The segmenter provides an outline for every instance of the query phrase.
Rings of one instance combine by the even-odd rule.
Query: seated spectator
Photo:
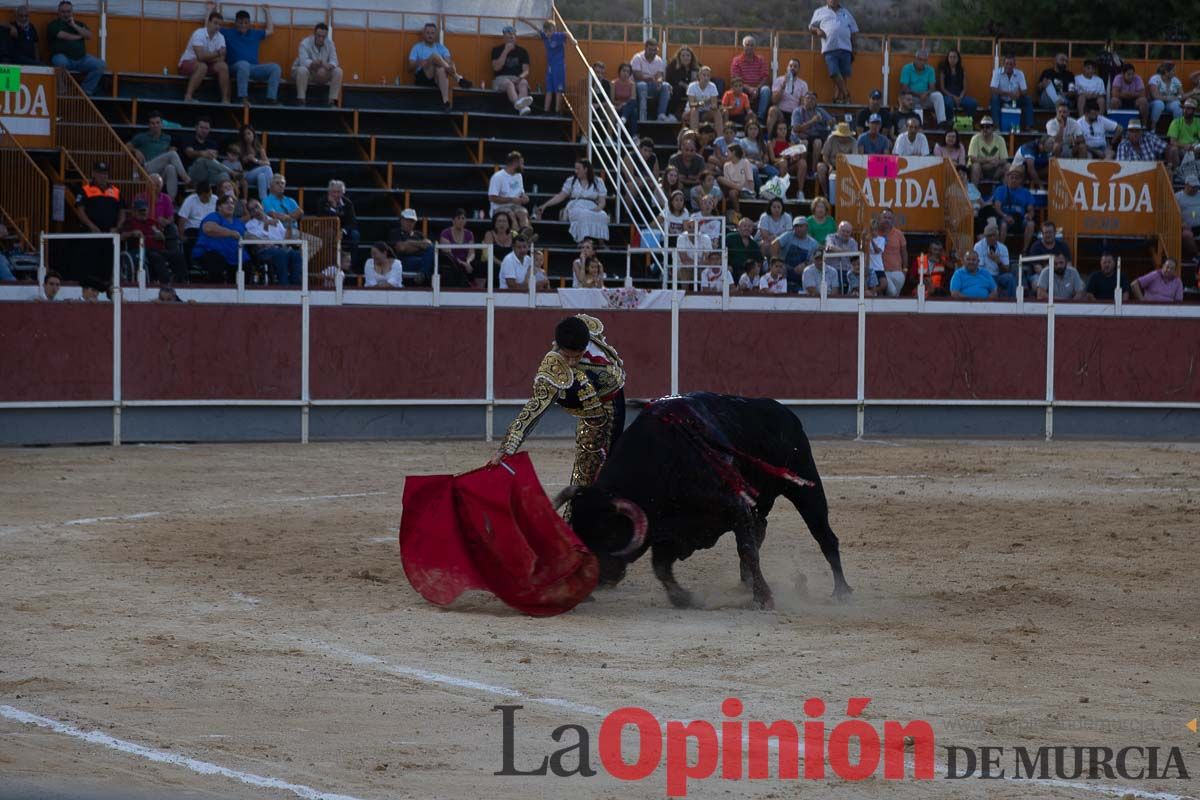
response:
[[[854,238],[852,225],[847,221],[841,221],[837,226],[835,233],[829,235],[826,239],[824,248],[825,258],[825,264],[836,269],[839,275],[839,283],[843,293],[850,293],[850,276],[859,271],[859,258],[855,257],[860,251],[860,247]],[[858,284],[856,280],[855,289]]]
[[[723,135],[715,140],[713,144],[713,152],[707,160],[715,175],[721,173],[724,163],[729,158],[728,150],[729,146],[739,141],[736,125],[730,121],[726,121],[723,125]]]
[[[447,283],[446,276],[454,276],[458,279],[453,282],[467,287],[476,278],[474,266],[475,254],[473,247],[465,246],[441,251],[442,263],[443,286]],[[472,231],[466,228],[467,214],[464,209],[459,208],[454,211],[451,226],[440,232],[439,243],[453,245],[473,245],[475,240]]]
[[[248,100],[248,85],[251,80],[267,83],[266,95],[268,103],[278,104],[278,91],[282,73],[280,65],[273,63],[259,63],[259,53],[261,42],[273,34],[274,28],[269,7],[265,3],[262,7],[265,17],[265,29],[252,28],[250,13],[245,10],[236,11],[234,28],[222,28],[226,46],[226,61],[235,76],[236,93],[238,100]]]
[[[505,257],[500,270],[500,281],[502,289],[521,291],[527,291],[530,278],[530,272],[533,271],[532,279],[537,290],[545,290],[549,288],[549,281],[543,269],[534,269],[533,260],[528,251],[530,246],[524,236],[517,236],[514,241],[514,250]]]
[[[795,110],[802,104],[804,96],[810,91],[808,85],[800,76],[800,62],[796,59],[790,59],[784,74],[774,80],[771,91],[770,106],[766,120],[766,130],[774,131],[779,123],[788,123]]]
[[[700,198],[699,207],[690,217],[696,221],[696,231],[707,235],[715,243],[719,242],[725,233],[725,218],[719,215],[718,202],[711,195]]]
[[[274,175],[266,149],[262,139],[251,125],[244,125],[239,129],[240,159],[244,182],[255,185],[258,199],[263,200],[268,196],[271,181]]]
[[[402,261],[405,271],[419,273],[418,283],[430,285],[434,267],[435,251],[432,242],[415,229],[419,217],[414,209],[404,209],[400,216],[398,225],[391,228],[388,235],[388,241],[397,257]]]
[[[566,179],[561,190],[538,208],[538,217],[542,215],[547,207],[568,201],[562,214],[570,223],[570,232],[576,243],[587,237],[603,244],[609,240],[609,219],[605,207],[607,196],[604,181],[596,176],[591,162],[586,159],[577,159],[574,166],[574,174]]]
[[[828,264],[824,264],[823,251],[818,249],[812,253],[812,261],[803,270],[801,280],[801,286],[803,293],[809,296],[820,296],[822,292],[822,284],[824,284],[824,292],[826,297],[838,296],[842,294],[840,282],[841,276],[836,268]]]
[[[317,207],[316,214],[320,216],[333,216],[339,218],[343,245],[352,249],[358,246],[360,239],[360,234],[354,204],[346,194],[346,187],[344,182],[339,180],[331,180],[328,184],[326,194]]]
[[[826,240],[827,236],[836,232],[837,223],[832,214],[832,206],[826,198],[818,197],[813,200],[810,205],[810,214],[807,219],[809,227],[809,234],[822,243]]]
[[[913,94],[915,102],[920,108],[933,110],[938,125],[944,125],[947,119],[944,96],[937,89],[937,76],[933,67],[928,64],[928,49],[921,48],[916,53],[914,62],[903,66],[900,77],[900,84],[906,88]]]
[[[730,70],[731,82],[740,80],[743,88],[759,120],[765,120],[771,100],[771,68],[765,59],[756,54],[756,39],[748,34],[742,39],[743,52],[732,59]]]
[[[647,120],[649,94],[653,91],[657,99],[656,109],[658,121],[678,121],[667,114],[673,87],[665,80],[665,63],[658,53],[658,43],[653,39],[647,39],[644,44],[644,49],[633,56],[630,62],[636,83],[639,108],[639,121]]]
[[[892,114],[892,120],[897,138],[903,135],[907,128],[907,121],[911,118],[916,120],[923,125],[923,112],[915,106],[916,100],[912,92],[905,87],[901,87],[898,96],[897,110]]]
[[[1119,75],[1113,78],[1111,86],[1110,109],[1136,109],[1144,126],[1149,124],[1149,105],[1145,83],[1137,74],[1133,64],[1125,62]]]
[[[1184,91],[1181,95],[1181,101],[1185,102],[1189,99],[1194,99],[1200,102],[1200,70],[1195,70],[1189,74],[1190,85],[1186,87]]]
[[[198,235],[200,226],[204,219],[216,212],[217,199],[207,181],[196,182],[194,193],[189,195],[185,198],[178,211],[178,226],[183,240],[182,245],[185,253],[191,253]]]
[[[947,278],[953,271],[953,266],[945,254],[943,243],[937,240],[929,242],[929,250],[924,259],[923,270],[918,268],[918,285],[924,284],[926,297],[945,297],[949,296],[948,282]],[[913,288],[912,296],[919,296],[916,287]]]
[[[755,258],[746,260],[743,265],[743,271],[737,282],[737,292],[740,294],[754,294],[758,292],[759,288],[761,264],[759,260]]]
[[[514,149],[507,154],[504,167],[493,174],[489,182],[488,196],[490,204],[490,215],[494,216],[501,211],[506,211],[513,215],[520,230],[528,229],[530,217],[526,207],[531,201],[525,191],[522,172],[524,165],[523,155]]]
[[[805,96],[803,104],[794,111],[791,120],[792,131],[798,142],[806,145],[808,162],[810,166],[820,163],[822,147],[832,128],[835,121],[829,112],[818,106],[816,93],[810,92]]]
[[[21,5],[15,9],[15,21],[10,25],[0,21],[0,39],[8,45],[8,49],[0,63],[24,65],[38,65],[42,64],[38,52],[39,38],[36,28],[30,23],[30,9],[28,5]]]
[[[1001,109],[1005,106],[1022,108],[1022,130],[1032,130],[1034,126],[1033,107],[1025,77],[1022,71],[1015,68],[1015,56],[1005,55],[1003,59],[1003,66],[995,70],[990,84],[991,94],[991,116],[993,120],[1001,120]]]
[[[787,294],[787,279],[784,262],[778,258],[772,258],[769,264],[769,272],[760,278],[759,289],[763,294]]]
[[[1043,269],[1038,278],[1036,286],[1038,300],[1047,300],[1049,296],[1051,274],[1053,274],[1053,291],[1055,300],[1083,300],[1086,292],[1084,282],[1075,267],[1068,265],[1067,260],[1062,254],[1054,256],[1053,270]]]
[[[699,184],[700,176],[705,169],[706,165],[705,159],[697,153],[697,137],[689,135],[682,139],[679,152],[672,155],[668,161],[668,165],[675,168],[682,188],[688,191],[693,187]],[[671,191],[667,191],[668,197]]]
[[[252,252],[259,262],[269,266],[272,283],[279,285],[302,285],[303,278],[302,271],[303,267],[301,252],[294,247],[280,245],[257,245]],[[251,219],[245,224],[248,238],[281,242],[288,237],[287,229],[279,219],[268,215],[262,202],[253,199],[246,205]]]
[[[240,200],[248,195],[248,189],[242,167],[242,153],[240,145],[235,141],[225,144],[224,153],[220,162],[231,173],[229,181],[236,186],[236,193]]]
[[[528,50],[517,44],[515,26],[504,26],[502,33],[504,43],[493,48],[491,52],[491,65],[494,73],[493,90],[504,92],[516,111],[522,116],[529,114],[533,100],[529,93],[528,75],[530,67]]]
[[[217,198],[217,204],[224,197],[233,197],[235,201],[235,215],[244,222],[248,221],[250,217],[245,201],[241,197],[238,192],[235,183],[229,179],[225,179],[218,184],[214,192]]]
[[[955,116],[956,110],[961,109],[966,116],[973,118],[979,103],[974,97],[968,95],[965,83],[965,75],[960,51],[956,48],[950,48],[939,66],[938,75],[938,86],[944,99],[947,119],[952,122]]]
[[[971,250],[966,253],[963,263],[963,268],[955,270],[950,280],[950,296],[957,300],[991,300],[997,297],[998,285],[994,275],[988,270],[980,268],[980,258],[976,250]]]
[[[898,137],[893,147],[893,154],[899,156],[930,156],[930,150],[927,138],[921,131],[921,122],[915,117],[909,117],[906,121],[906,131]]]
[[[81,294],[82,301],[86,303],[95,303],[100,301],[100,294],[104,293],[107,299],[112,300],[112,295],[111,288],[108,281],[95,276],[85,276],[80,280]]]
[[[177,250],[168,250],[165,233],[157,220],[151,216],[147,200],[138,198],[134,200],[132,207],[133,213],[125,217],[120,229],[121,240],[139,239],[144,249],[145,261],[153,281],[157,283],[186,282],[188,277],[186,264]]]
[[[701,198],[707,195],[712,197],[718,204],[724,197],[722,190],[718,187],[715,175],[712,171],[706,169],[701,174],[699,183],[690,189],[688,196],[690,209],[699,210]]]
[[[692,217],[686,206],[685,197],[682,190],[677,190],[669,194],[666,212],[662,217],[663,227],[667,234],[669,246],[673,246],[677,238],[684,230],[686,222]]]
[[[711,71],[709,67],[704,66],[699,69],[697,79],[686,88],[687,102],[687,119],[692,129],[698,129],[702,119],[708,119],[715,127],[723,129],[732,125],[724,121],[722,105],[716,85],[711,80]]]
[[[1114,154],[1110,138],[1119,134],[1121,128],[1114,120],[1100,115],[1098,105],[1094,104],[1088,104],[1085,109],[1084,119],[1080,121],[1084,143],[1088,153],[1091,157],[1099,159],[1112,159]]]
[[[823,195],[827,197],[836,205],[836,199],[833,195],[829,182],[829,177],[837,168],[837,156],[842,155],[856,155],[857,147],[853,132],[848,122],[841,121],[837,123],[834,129],[829,135],[822,149],[821,160],[817,166],[817,177],[818,185]]]
[[[760,242],[756,238],[756,227],[754,221],[749,217],[741,217],[734,231],[724,236],[727,262],[736,274],[748,261],[758,261],[762,259],[763,255]],[[714,244],[720,240],[710,237]]]
[[[721,266],[720,263],[710,263],[700,271],[699,286],[701,292],[721,292],[726,284],[733,286],[734,282],[731,271],[726,267]]]
[[[686,45],[682,45],[676,51],[675,57],[666,66],[665,81],[670,85],[672,90],[667,112],[673,116],[686,120],[684,108],[687,97],[687,91],[690,85],[698,80],[700,65],[692,49]],[[629,74],[632,76],[632,67]],[[636,85],[634,88],[636,96]]]
[[[760,250],[764,256],[769,256],[771,252],[771,245],[776,239],[792,231],[793,223],[792,215],[784,211],[784,201],[780,198],[773,198],[769,200],[767,210],[760,215],[755,235],[755,239],[759,242]]]
[[[595,252],[594,243],[590,238],[586,238],[579,243],[579,255],[572,263],[572,288],[583,288],[584,279],[588,263],[595,257]]]
[[[676,241],[676,263],[679,285],[685,286],[698,280],[698,270],[719,264],[720,254],[714,247],[711,238],[697,229],[697,222],[693,217],[684,222],[684,229]]]
[[[61,289],[62,281],[61,275],[57,272],[53,270],[47,270],[41,288],[41,292],[38,299],[53,302],[57,300]]]
[[[195,91],[210,72],[217,78],[221,96],[221,102],[226,104],[230,103],[230,86],[228,65],[225,60],[226,42],[219,28],[224,19],[219,11],[213,10],[208,15],[204,26],[195,30],[191,36],[178,62],[179,74],[189,78],[184,97],[184,102],[193,102]]]
[[[15,281],[16,277],[12,270],[11,264],[4,251],[4,245],[3,240],[9,236],[8,230],[4,224],[0,221],[0,281]],[[0,31],[0,36],[4,35],[3,31]]]
[[[1056,108],[1060,101],[1065,101],[1070,105],[1074,105],[1075,97],[1075,76],[1068,68],[1068,55],[1064,52],[1056,53],[1054,66],[1043,71],[1039,77],[1037,102],[1039,107],[1052,110]]]
[[[47,25],[46,33],[49,45],[52,65],[83,74],[81,88],[89,95],[94,95],[106,69],[105,62],[87,53],[85,43],[93,38],[93,34],[85,23],[75,20],[73,13],[73,4],[67,0],[63,0],[57,5],[58,17]],[[36,36],[33,46],[36,50]]]
[[[1107,112],[1107,91],[1104,79],[1097,74],[1097,65],[1094,60],[1088,59],[1083,62],[1083,73],[1075,78],[1076,92],[1076,107],[1078,117],[1083,118],[1088,103],[1095,103],[1102,114]]]
[[[223,197],[217,204],[215,212],[205,217],[201,223],[197,240],[192,250],[192,261],[206,272],[208,283],[233,283],[237,268],[240,243],[246,232],[245,225],[234,215],[235,201],[233,197]]]
[[[858,149],[861,153],[869,155],[883,155],[892,153],[893,142],[882,132],[882,116],[877,113],[871,113],[867,119],[867,130],[857,140]]]
[[[597,258],[593,257],[587,263],[580,288],[604,288],[604,284],[607,277],[603,270],[603,263]]]
[[[723,165],[723,176],[718,179],[726,195],[728,207],[731,211],[738,211],[741,197],[754,197],[754,178],[753,167],[745,157],[744,150],[740,144],[730,145],[730,160]]]
[[[1059,99],[1055,107],[1055,117],[1046,122],[1046,133],[1053,141],[1053,156],[1063,158],[1088,158],[1088,152],[1083,129],[1079,121],[1069,117],[1070,107],[1069,101],[1065,97]]]
[[[1183,103],[1183,116],[1172,121],[1168,130],[1169,148],[1167,152],[1168,162],[1173,169],[1178,167],[1187,151],[1191,150],[1195,151],[1200,143],[1200,119],[1196,115],[1197,106],[1199,101],[1190,98]]]
[[[968,172],[967,161],[967,151],[961,142],[957,130],[951,128],[946,131],[942,142],[934,146],[932,154],[936,157],[949,159],[961,175],[965,178]]]
[[[1026,252],[1030,257],[1049,255],[1063,255],[1069,262],[1071,259],[1071,251],[1069,246],[1058,236],[1056,222],[1048,219],[1042,222],[1040,236],[1027,248]],[[1034,273],[1041,268],[1040,264],[1034,268]]]
[[[159,286],[158,294],[153,302],[160,303],[182,303],[183,301],[178,295],[175,289],[168,285]]]
[[[272,177],[269,195],[261,202],[267,215],[281,222],[287,232],[289,238],[299,238],[298,222],[305,214],[295,200],[285,195],[286,187],[286,178],[281,174],[277,174]]]
[[[865,131],[869,130],[870,116],[877,115],[880,119],[880,132],[890,140],[895,132],[894,122],[891,113],[882,106],[882,93],[878,90],[874,90],[870,93],[867,107],[859,111],[856,120],[856,131]]]
[[[403,288],[403,265],[400,259],[396,259],[391,247],[385,242],[379,241],[372,245],[370,251],[370,257],[364,265],[364,286],[368,288]]]
[[[189,185],[191,181],[173,143],[170,136],[163,131],[163,121],[160,111],[151,111],[147,119],[148,131],[136,134],[128,143],[135,157],[145,168],[148,172],[161,174],[171,197],[177,196],[179,182]]]
[[[748,96],[743,90],[743,85],[740,78],[734,78],[729,89],[725,92],[721,99],[721,109],[723,116],[738,125],[744,125],[750,112],[750,100]]]
[[[750,162],[754,176],[754,183],[753,187],[755,191],[765,178],[776,177],[778,173],[768,157],[769,150],[763,138],[763,131],[757,118],[750,116],[745,125],[743,136],[737,139],[742,148],[745,159]]]
[[[999,226],[994,222],[989,222],[985,228],[984,235],[976,244],[973,250],[978,259],[980,266],[993,277],[1001,294],[1005,297],[1012,297],[1015,293],[1016,281],[1011,271],[1009,252],[1006,246],[999,238]]]
[[[1167,150],[1167,142],[1151,130],[1144,129],[1136,119],[1131,120],[1126,130],[1125,135],[1117,146],[1116,157],[1118,161],[1155,161],[1162,160]]]
[[[816,239],[809,235],[808,219],[800,214],[793,218],[791,231],[776,238],[769,246],[768,256],[783,258],[791,292],[801,292],[802,280],[805,267],[812,262],[814,255],[819,253],[821,245]]]
[[[1155,129],[1160,118],[1165,111],[1169,111],[1174,120],[1182,116],[1182,96],[1183,90],[1182,83],[1175,74],[1175,65],[1171,62],[1163,62],[1157,69],[1155,75],[1151,77],[1148,86],[1150,101],[1150,129]]]
[[[1008,166],[1007,148],[1003,137],[995,135],[993,118],[985,115],[980,124],[981,132],[973,136],[968,148],[968,159],[972,183],[977,185],[981,183],[985,177],[989,180],[998,181],[1007,172]]]
[[[1161,268],[1146,274],[1133,281],[1130,286],[1131,291],[1135,299],[1140,302],[1161,303],[1181,303],[1183,299],[1183,285],[1179,273],[1177,262],[1173,259],[1168,258],[1163,261]]]
[[[498,269],[505,256],[512,251],[515,233],[513,217],[507,211],[500,211],[492,214],[492,227],[484,234],[483,243],[492,245],[492,252],[493,268],[498,274]],[[483,259],[486,260],[486,253]]]
[[[611,95],[611,83],[606,76],[606,64],[602,61],[596,61],[591,64],[593,70],[598,78],[605,93]]]
[[[1084,299],[1091,302],[1101,301],[1114,303],[1117,287],[1116,261],[1112,253],[1106,252],[1101,255],[1100,262],[1101,271],[1093,272],[1087,280]],[[1123,303],[1128,300],[1130,289],[1130,283],[1123,273],[1120,278],[1120,289]]]
[[[1197,253],[1197,239],[1200,235],[1200,179],[1193,175],[1188,175],[1184,180],[1184,188],[1175,194],[1175,198],[1179,206],[1182,220],[1182,234],[1181,238],[1184,255],[1193,259]]]
[[[1054,139],[1049,136],[1044,136],[1025,143],[1018,148],[1012,163],[1012,167],[1019,167],[1025,171],[1026,177],[1032,187],[1040,190],[1045,184],[1042,174],[1048,171],[1050,159],[1054,151]]]
[[[409,67],[413,71],[416,85],[436,88],[440,91],[443,103],[443,110],[449,111],[451,107],[450,85],[452,81],[462,88],[469,88],[472,84],[459,74],[451,57],[450,51],[438,39],[438,26],[431,22],[424,25],[422,33],[422,40],[414,44],[408,56]]]
[[[1023,237],[1022,252],[1028,250],[1035,234],[1033,195],[1023,186],[1024,170],[1019,167],[1011,167],[1007,173],[1005,183],[995,189],[992,198],[991,209],[985,210],[985,214],[995,216],[999,224],[999,239],[1006,242],[1010,230],[1021,229]]]
[[[637,135],[638,127],[638,110],[636,92],[636,85],[632,77],[632,67],[627,63],[621,63],[618,69],[618,78],[610,83],[610,96],[620,116],[631,135]]]
[[[211,135],[211,122],[208,117],[203,116],[198,119],[192,141],[184,147],[184,160],[188,168],[188,177],[195,183],[205,182],[212,186],[232,177],[232,172],[219,161],[219,143]]]
[[[773,137],[768,146],[768,151],[773,159],[773,166],[777,174],[795,176],[797,189],[802,186],[803,178],[807,176],[807,160],[805,156],[792,153],[784,154],[793,147],[790,135],[790,124],[782,120],[776,123]]]
[[[334,42],[329,36],[329,29],[327,23],[321,22],[314,25],[313,34],[303,39],[299,46],[298,55],[292,66],[292,78],[296,86],[297,102],[301,105],[307,105],[307,89],[310,82],[316,85],[329,85],[329,106],[337,106],[343,78],[343,70],[340,66]]]

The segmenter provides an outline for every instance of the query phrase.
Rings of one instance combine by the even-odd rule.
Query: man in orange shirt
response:
[[[886,289],[888,296],[895,297],[900,295],[906,280],[909,259],[905,234],[895,226],[894,212],[890,209],[885,209],[880,216],[882,232],[886,242],[882,257],[887,283]]]

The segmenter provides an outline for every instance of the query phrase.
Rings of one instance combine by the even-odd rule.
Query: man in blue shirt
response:
[[[1023,166],[1013,166],[1008,170],[1004,184],[995,189],[992,199],[992,205],[998,216],[1000,241],[1007,241],[1009,229],[1020,226],[1023,231],[1023,241],[1022,252],[1027,251],[1035,235],[1035,226],[1033,218],[1033,194],[1023,187],[1024,171]]]
[[[868,130],[859,137],[857,141],[861,153],[868,155],[890,155],[892,151],[892,141],[881,132],[882,126],[882,116],[874,112],[868,118]]]
[[[973,250],[969,250],[965,255],[962,269],[958,269],[953,273],[950,284],[951,298],[959,300],[988,300],[995,299],[997,295],[997,283],[989,271],[980,269],[979,255]]]
[[[414,70],[416,86],[437,87],[442,95],[443,111],[449,111],[451,107],[450,96],[450,87],[452,79],[463,89],[471,89],[471,84],[458,73],[448,48],[438,40],[438,26],[431,22],[424,25],[422,33],[422,39],[414,44],[410,51],[408,58],[410,69]]]
[[[775,257],[783,259],[788,283],[788,291],[793,293],[802,291],[802,278],[805,267],[812,262],[814,253],[820,250],[820,244],[809,233],[809,224],[807,218],[799,214],[793,220],[792,231],[782,234],[771,244],[770,253]]]
[[[226,61],[236,78],[236,90],[238,99],[246,99],[248,92],[248,84],[250,80],[267,82],[267,101],[276,105],[282,67],[273,63],[259,63],[259,48],[262,41],[273,34],[274,28],[268,5],[263,4],[266,25],[265,30],[251,28],[250,14],[245,10],[240,10],[235,14],[235,28],[221,30],[226,42]]]

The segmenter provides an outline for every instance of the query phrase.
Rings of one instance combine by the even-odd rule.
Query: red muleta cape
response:
[[[412,586],[430,603],[448,605],[467,589],[486,589],[510,606],[530,616],[551,616],[567,612],[593,592],[598,580],[598,561],[553,508],[526,453],[518,453],[497,467],[486,467],[459,475],[408,476],[405,481],[399,540],[403,568]]]

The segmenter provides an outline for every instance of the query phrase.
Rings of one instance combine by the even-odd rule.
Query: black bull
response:
[[[675,606],[690,606],[692,597],[673,577],[673,564],[699,549],[711,548],[727,530],[735,533],[742,582],[751,586],[756,606],[772,607],[772,594],[761,572],[759,554],[766,532],[767,518],[779,494],[791,501],[803,518],[834,573],[834,597],[843,598],[852,592],[843,575],[837,538],[829,526],[827,502],[807,437],[797,417],[776,401],[703,393],[661,399],[647,406],[620,437],[591,487],[570,487],[556,498],[556,505],[571,500],[570,525],[599,559],[602,582],[612,585],[622,580],[627,565],[651,549],[653,569]]]

